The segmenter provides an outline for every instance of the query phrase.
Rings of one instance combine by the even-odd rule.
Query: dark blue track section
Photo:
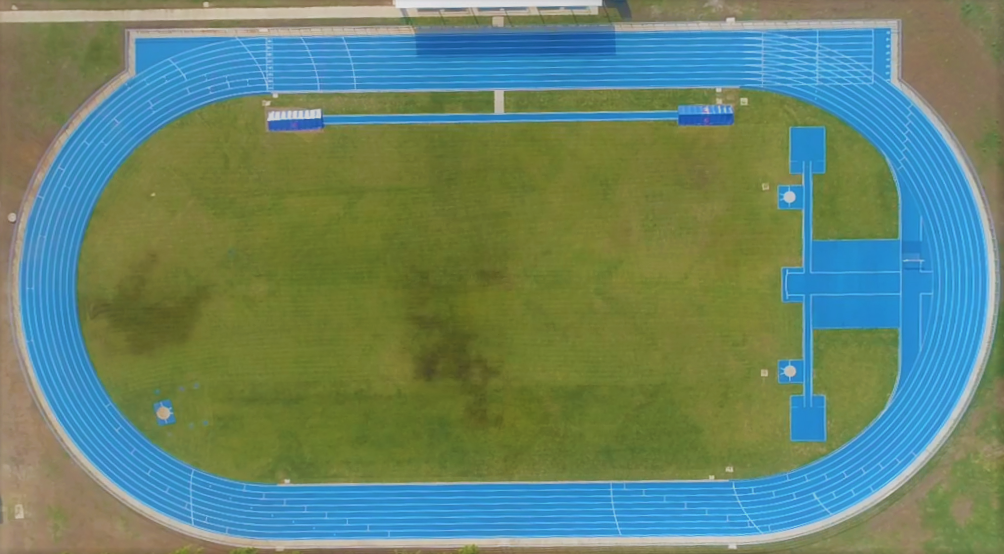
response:
[[[98,106],[64,144],[47,174],[28,219],[18,289],[28,353],[45,400],[70,439],[94,467],[134,500],[182,525],[235,537],[284,540],[356,539],[606,537],[719,537],[727,539],[796,529],[823,522],[862,503],[905,471],[947,425],[977,367],[992,292],[987,243],[978,202],[951,148],[926,115],[889,81],[888,63],[877,49],[888,30],[567,33],[499,56],[492,50],[511,47],[514,36],[532,43],[539,34],[508,33],[326,37],[226,39],[156,54],[160,47],[140,41],[140,72]],[[88,218],[109,178],[136,147],[163,126],[189,112],[221,100],[276,91],[367,91],[697,87],[758,88],[798,98],[835,114],[870,140],[890,160],[901,195],[901,236],[905,249],[924,250],[928,273],[913,280],[904,271],[903,294],[931,285],[923,310],[903,311],[902,341],[924,339],[916,354],[902,361],[898,383],[888,408],[858,438],[823,459],[784,474],[741,481],[682,482],[508,483],[422,485],[275,486],[231,481],[199,471],[172,458],[143,437],[112,403],[94,372],[82,339],[76,301],[77,262]],[[573,36],[590,56],[567,53],[543,56],[533,52]],[[471,51],[446,56],[444,43],[459,49],[470,43]]]
[[[616,54],[616,37],[613,27],[595,26],[581,28],[585,30],[557,32],[553,30],[504,30],[486,34],[480,29],[457,29],[449,32],[433,29],[419,29],[414,37],[417,54],[421,57],[462,58],[506,57],[511,58],[542,57],[578,58],[609,57]]]

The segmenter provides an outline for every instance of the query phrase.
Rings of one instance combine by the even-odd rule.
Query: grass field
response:
[[[91,220],[80,262],[79,303],[85,339],[98,373],[121,410],[152,440],[183,460],[215,473],[248,480],[340,481],[636,479],[701,478],[735,465],[737,477],[795,468],[846,442],[880,412],[896,380],[896,334],[879,332],[817,332],[817,391],[828,395],[829,443],[795,445],[788,440],[787,388],[758,372],[800,352],[800,307],[780,302],[780,266],[799,264],[799,213],[777,211],[774,192],[761,192],[760,183],[798,182],[786,173],[789,125],[827,125],[831,172],[817,180],[817,238],[893,237],[896,229],[896,192],[884,161],[862,138],[832,117],[790,99],[753,93],[734,129],[682,129],[662,123],[427,126],[340,128],[316,134],[268,135],[258,97],[215,105],[176,121],[138,149],[111,181]],[[508,93],[508,110],[653,109],[714,97],[706,91]],[[490,94],[285,97],[275,103],[345,112],[489,111]],[[163,397],[174,401],[179,424],[157,428],[150,405]]]

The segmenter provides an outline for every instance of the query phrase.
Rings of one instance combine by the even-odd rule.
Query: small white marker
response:
[[[715,480],[715,475],[709,475],[708,479],[711,480]]]
[[[736,22],[736,18],[734,17],[727,17],[726,19],[726,23],[733,24]]]
[[[740,105],[743,106],[747,106],[748,104],[748,98],[746,97],[741,97],[740,100]]]
[[[17,220],[17,214],[13,212],[12,212],[7,215],[7,221],[10,223],[15,223]]]
[[[716,98],[716,103],[717,105],[721,105],[723,102],[724,101],[720,98]]]
[[[768,377],[769,375],[769,370],[767,369],[761,369],[760,372],[761,377]]]
[[[722,92],[722,88],[720,87],[716,87],[716,93],[720,93]]]
[[[498,114],[501,113],[505,113],[505,95],[504,90],[494,90],[494,113]]]
[[[768,191],[770,190],[770,186],[769,183],[763,183],[762,182],[761,187],[763,191]]]
[[[156,195],[156,193],[154,192],[150,194],[151,197],[155,197]]]
[[[15,504],[14,509],[14,517],[16,520],[20,520],[24,519],[25,515],[24,508],[22,504]]]
[[[725,470],[727,474],[728,473],[734,473],[734,469],[733,466],[729,465],[731,466],[726,466]]]

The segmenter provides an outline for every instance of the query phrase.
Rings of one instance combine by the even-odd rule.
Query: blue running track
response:
[[[379,115],[326,115],[323,119],[325,126],[348,125],[422,124],[494,123],[514,123],[591,122],[663,121],[677,121],[678,115],[676,111],[630,111],[626,112],[556,112],[472,113],[440,114],[401,114]]]
[[[995,244],[979,190],[950,141],[893,75],[891,28],[806,30],[620,31],[600,27],[584,30],[417,31],[413,34],[301,37],[137,38],[135,74],[91,112],[60,148],[24,221],[24,245],[14,267],[18,278],[15,298],[29,373],[35,379],[36,396],[69,447],[100,482],[134,508],[188,534],[231,544],[308,546],[434,544],[557,544],[568,538],[599,543],[754,543],[798,536],[836,523],[883,499],[920,467],[961,417],[985,363],[985,345],[992,333],[997,291]],[[902,361],[895,391],[884,413],[854,440],[821,460],[783,474],[737,481],[428,484],[282,486],[231,481],[190,467],[155,447],[122,416],[98,380],[82,340],[76,301],[77,261],[89,216],[113,173],[138,145],[171,121],[204,106],[230,98],[278,92],[658,88],[670,87],[740,87],[784,94],[823,108],[854,127],[886,156],[899,186],[903,251],[921,247],[931,270],[932,293],[920,312],[904,313],[903,332],[922,335],[922,348]]]

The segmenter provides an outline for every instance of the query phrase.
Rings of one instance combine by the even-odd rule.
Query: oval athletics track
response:
[[[22,361],[38,403],[59,438],[81,466],[117,498],[154,520],[188,535],[223,544],[264,547],[406,546],[616,544],[753,544],[795,538],[832,526],[880,502],[918,470],[949,435],[967,406],[984,367],[993,333],[998,294],[996,245],[978,181],[949,131],[898,77],[897,22],[850,22],[844,27],[793,29],[791,24],[687,27],[501,31],[338,30],[286,31],[282,37],[264,38],[255,30],[223,30],[194,39],[129,35],[135,65],[65,130],[38,171],[24,206],[13,253],[13,315]],[[933,292],[919,327],[924,343],[916,359],[903,361],[894,394],[882,415],[853,441],[818,461],[784,474],[739,481],[415,484],[278,486],[231,481],[189,467],[156,448],[125,419],[102,388],[85,350],[75,305],[77,262],[88,218],[113,172],[140,143],[167,123],[198,108],[230,98],[276,92],[715,87],[762,89],[799,98],[837,115],[869,139],[888,158],[900,191],[902,229],[919,224],[928,250]]]

